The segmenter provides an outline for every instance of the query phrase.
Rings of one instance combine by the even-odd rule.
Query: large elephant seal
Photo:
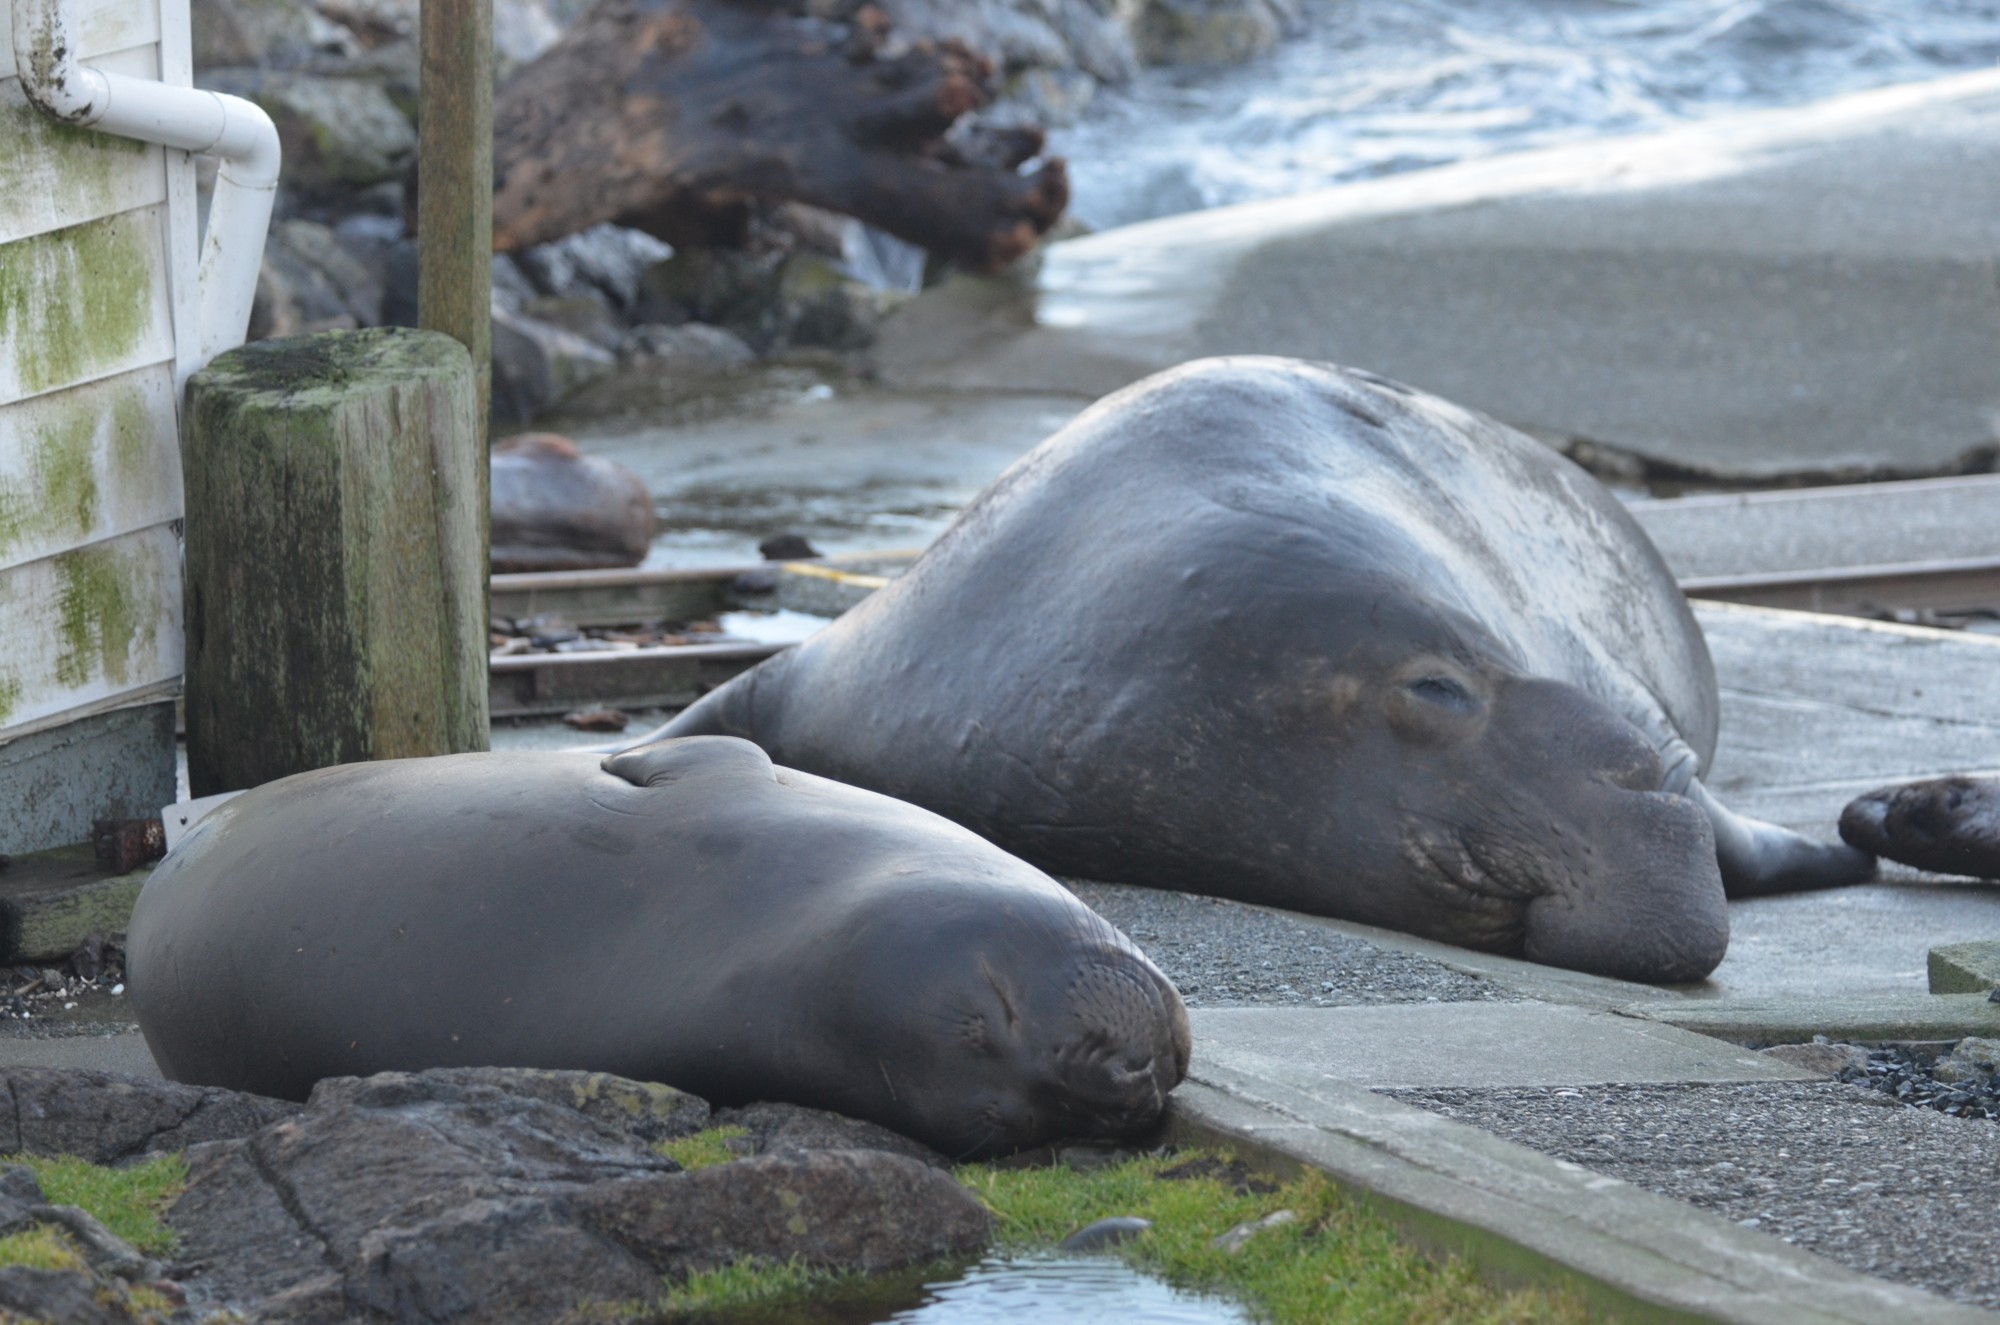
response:
[[[1173,987],[1127,939],[1046,877],[955,825],[909,805],[780,767],[744,741],[667,741],[609,758],[581,753],[476,754],[339,766],[289,777],[245,793],[201,821],[146,882],[129,928],[129,984],[146,1042],[169,1079],[301,1099],[320,1077],[469,1064],[596,1069],[685,1088],[714,1102],[793,1101],[881,1123],[955,1156],[977,1156],[1069,1136],[1128,1136],[1152,1124],[1186,1069],[1190,1040],[1185,1012]]]
[[[523,433],[494,444],[490,461],[490,562],[495,573],[615,568],[638,565],[646,556],[657,528],[652,497],[641,479],[624,467],[602,458],[584,456],[570,439],[554,433]]]
[[[1843,810],[1839,826],[1843,839],[1861,849],[1930,872],[2000,880],[2000,778],[1953,776],[1880,788],[1854,800]]]
[[[1052,872],[1213,894],[1342,917],[1607,975],[1670,983],[1703,977],[1726,949],[1725,884],[1732,895],[1857,881],[1873,870],[1869,856],[1732,816],[1696,780],[1716,745],[1718,690],[1706,646],[1670,573],[1635,523],[1596,481],[1542,445],[1450,404],[1360,372],[1270,357],[1186,364],[1106,398],[1004,473],[902,578],[810,640],[713,692],[662,730],[746,735],[782,762],[928,806]]]

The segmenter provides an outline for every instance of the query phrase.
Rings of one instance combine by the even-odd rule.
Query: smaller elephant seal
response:
[[[494,444],[490,461],[491,567],[494,573],[595,569],[635,566],[646,557],[657,527],[652,495],[638,477],[615,462],[583,455],[569,439],[553,433],[524,433]]]
[[[2000,778],[1977,778],[1960,775],[1880,788],[1850,802],[1843,811],[1839,825],[1842,838],[1857,848],[1928,872],[2000,880]]]
[[[146,882],[129,927],[128,982],[145,1040],[168,1079],[300,1100],[320,1078],[464,1065],[588,1069],[672,1085],[726,1106],[768,1100],[806,1105],[885,1125],[953,1157],[978,1157],[1070,1137],[1129,1138],[1152,1126],[1188,1067],[1189,1027],[1180,996],[1130,941],[1043,874],[938,816],[882,796],[776,766],[758,747],[731,738],[667,740],[608,758],[582,752],[473,754],[337,766],[289,777],[246,792],[201,821]]]

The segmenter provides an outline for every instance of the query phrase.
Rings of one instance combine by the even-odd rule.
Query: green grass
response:
[[[72,1156],[50,1157],[26,1155],[10,1157],[0,1162],[25,1164],[35,1171],[50,1204],[79,1206],[144,1254],[160,1256],[172,1253],[175,1238],[160,1216],[186,1183],[187,1169],[179,1154],[164,1155],[127,1168],[104,1168]]]
[[[46,1225],[37,1225],[0,1238],[0,1265],[49,1270],[82,1270],[86,1268],[84,1257],[69,1236],[57,1229]]]
[[[658,1143],[654,1147],[656,1152],[674,1160],[685,1170],[691,1171],[729,1162],[743,1156],[729,1147],[729,1142],[747,1135],[746,1129],[739,1126],[722,1126]]]
[[[1116,1249],[1124,1261],[1182,1288],[1242,1301],[1255,1318],[1277,1325],[1381,1322],[1385,1325],[1501,1325],[1585,1322],[1590,1317],[1579,1299],[1536,1289],[1502,1294],[1483,1285],[1462,1261],[1434,1261],[1401,1241],[1386,1222],[1359,1207],[1321,1174],[1310,1172],[1281,1186],[1219,1155],[1186,1152],[1167,1158],[1146,1158],[1083,1174],[1060,1168],[1002,1170],[983,1166],[961,1168],[957,1175],[996,1211],[1001,1249],[1023,1251],[1050,1246],[1083,1225],[1116,1214],[1151,1219],[1153,1228]],[[1280,1210],[1292,1210],[1297,1220],[1258,1233],[1236,1254],[1212,1246],[1212,1240],[1236,1226]]]
[[[1167,1158],[1145,1158],[1085,1173],[1063,1167],[1004,1169],[974,1164],[955,1172],[997,1215],[996,1251],[1026,1253],[1051,1249],[1073,1230],[1110,1215],[1136,1215],[1152,1221],[1152,1229],[1109,1253],[1178,1287],[1242,1303],[1254,1320],[1283,1325],[1581,1325],[1590,1318],[1579,1298],[1537,1289],[1502,1293],[1487,1287],[1461,1261],[1434,1261],[1401,1241],[1386,1222],[1365,1211],[1317,1172],[1280,1184],[1219,1153],[1184,1152]],[[801,1265],[749,1262],[689,1278],[648,1318],[761,1325],[870,1321],[917,1302],[921,1284],[954,1274],[954,1266],[936,1266],[875,1279],[817,1271]],[[1259,1232],[1237,1255],[1213,1246],[1212,1240],[1236,1226],[1281,1210],[1294,1211],[1295,1221]],[[719,1140],[700,1134],[682,1140],[699,1162],[724,1162],[730,1154]]]

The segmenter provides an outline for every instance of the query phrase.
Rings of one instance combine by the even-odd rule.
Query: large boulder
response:
[[[448,1069],[322,1081],[302,1111],[240,1138],[192,1147],[189,1186],[168,1214],[184,1259],[176,1270],[196,1306],[243,1309],[256,1318],[481,1322],[553,1319],[590,1302],[645,1303],[661,1297],[665,1280],[755,1257],[870,1273],[975,1252],[990,1236],[991,1216],[950,1174],[907,1154],[881,1149],[782,1149],[688,1173],[652,1147],[709,1121],[705,1103],[669,1089],[589,1073],[504,1069]],[[743,1114],[798,1143],[911,1144],[874,1131],[752,1109]]]
[[[110,1164],[183,1149],[191,1145],[243,1136],[297,1112],[298,1105],[218,1088],[191,1086],[97,1071],[24,1066],[0,1069],[0,1154],[74,1155],[98,1164]]]

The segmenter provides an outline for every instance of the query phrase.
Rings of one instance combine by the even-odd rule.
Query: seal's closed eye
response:
[[[775,781],[777,773],[769,756],[760,747],[738,738],[719,735],[663,739],[606,757],[600,764],[602,770],[639,787],[657,787],[694,772],[713,774],[736,764],[742,772]]]
[[[1413,695],[1430,703],[1449,709],[1468,710],[1476,706],[1477,700],[1462,683],[1451,677],[1435,675],[1426,675],[1408,683],[1406,689]]]

